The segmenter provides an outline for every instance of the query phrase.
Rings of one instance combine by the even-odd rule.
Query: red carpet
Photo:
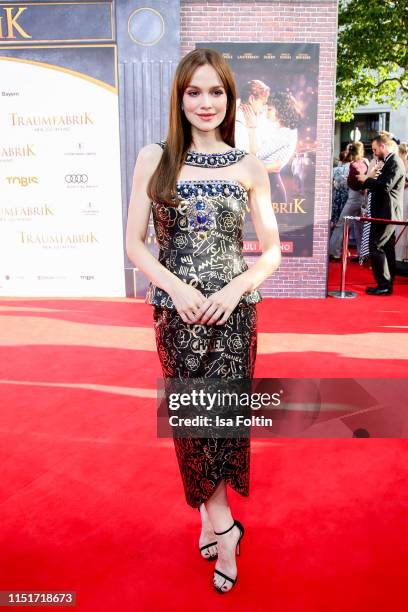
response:
[[[407,439],[348,439],[339,440],[265,439],[252,441],[251,496],[246,499],[230,492],[235,514],[246,526],[237,587],[225,597],[211,591],[212,565],[201,560],[197,551],[198,513],[186,505],[172,442],[156,438],[155,389],[160,370],[153,339],[150,307],[130,299],[29,299],[1,298],[0,303],[1,331],[0,373],[2,397],[0,428],[2,471],[0,494],[1,545],[0,590],[76,590],[78,611],[113,612],[140,610],[237,610],[291,612],[405,612],[408,567],[408,480]],[[365,286],[372,283],[370,271],[351,264],[347,286],[360,294],[355,300],[264,300],[259,307],[259,350],[256,377],[406,377],[408,361],[407,320],[408,280],[399,279],[393,296],[376,298],[364,295]],[[330,288],[338,288],[339,265],[331,267]]]

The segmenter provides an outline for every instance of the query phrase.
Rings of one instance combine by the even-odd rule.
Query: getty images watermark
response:
[[[160,379],[158,383],[158,437],[209,437],[222,438],[237,437],[320,437],[324,438],[373,437],[408,437],[408,379],[280,379],[276,378],[227,380],[211,378],[191,378],[187,379]]]
[[[252,410],[259,410],[266,407],[276,407],[281,405],[281,397],[279,392],[271,394],[267,393],[256,393],[220,391],[210,392],[203,389],[193,389],[189,392],[171,392],[168,397],[168,405],[169,411],[178,411],[184,408],[188,409],[197,408],[210,414],[199,414],[187,417],[174,414],[169,414],[169,422],[172,427],[198,427],[215,425],[217,427],[258,426],[272,426],[274,419],[256,415],[245,416],[239,409],[248,408]],[[211,414],[222,408],[222,414]],[[234,413],[232,409],[239,412]]]
[[[293,385],[281,384],[280,379],[239,379],[235,380],[193,378],[189,379],[167,379],[163,381],[159,392],[158,437],[190,437],[241,438],[261,432],[262,436],[273,435],[277,429],[276,421],[280,420],[290,398]],[[315,402],[319,398],[314,396]]]

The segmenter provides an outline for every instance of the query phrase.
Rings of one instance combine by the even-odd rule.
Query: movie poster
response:
[[[237,103],[235,132],[236,146],[254,154],[263,162],[268,172],[270,182],[272,205],[277,218],[282,246],[282,255],[310,258],[313,254],[314,204],[319,57],[319,44],[274,43],[198,43],[197,47],[209,47],[221,52],[231,65],[237,86]],[[246,214],[244,251],[249,254],[261,253],[250,215]]]

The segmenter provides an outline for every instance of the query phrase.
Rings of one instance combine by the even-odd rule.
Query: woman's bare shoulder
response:
[[[252,169],[258,167],[263,167],[263,163],[252,153],[248,152],[243,159],[244,164]]]
[[[140,150],[137,158],[136,167],[143,175],[148,176],[152,175],[156,168],[161,158],[163,151],[159,144],[153,143],[144,146]]]
[[[262,161],[259,160],[253,153],[248,153],[240,162],[243,173],[245,177],[245,181],[250,188],[256,183],[258,183],[267,176],[267,171]]]
[[[160,160],[162,155],[163,151],[162,147],[157,143],[154,143],[143,146],[140,150],[138,156],[142,160],[147,162],[151,161],[154,162]]]

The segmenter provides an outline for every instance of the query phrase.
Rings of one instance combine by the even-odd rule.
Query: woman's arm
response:
[[[159,145],[152,144],[144,147],[140,150],[136,163],[133,176],[132,188],[129,205],[126,232],[126,251],[129,258],[153,283],[168,293],[174,282],[173,274],[162,265],[150,252],[145,243],[151,209],[151,203],[146,192],[148,183],[161,158],[162,151]]]
[[[267,141],[258,149],[257,156],[258,159],[262,160],[268,172],[278,172],[285,166],[296,151],[297,139],[297,129],[290,130],[282,127],[277,129],[276,129],[274,138]]]
[[[247,128],[245,124],[239,121],[236,121],[235,126],[235,145],[237,148],[242,149],[249,152],[249,136]]]
[[[198,322],[221,325],[225,323],[230,315],[237,305],[242,295],[255,289],[278,268],[281,261],[281,250],[277,222],[272,208],[270,186],[268,174],[262,163],[254,155],[248,155],[245,159],[245,174],[249,176],[249,203],[252,219],[261,248],[262,254],[249,269],[233,278],[227,285],[207,298],[200,308],[203,317]]]
[[[145,241],[151,209],[151,202],[146,192],[148,183],[161,158],[162,150],[159,145],[152,144],[146,146],[139,152],[134,171],[132,189],[129,206],[126,233],[126,251],[129,258],[147,277],[152,283],[161,288],[169,294],[177,310],[184,321],[190,323],[196,320],[194,313],[205,299],[201,292],[181,280],[158,261],[145,245]]]
[[[232,280],[241,285],[243,292],[251,291],[255,289],[279,267],[281,260],[281,249],[277,221],[271,203],[271,194],[268,174],[263,164],[254,156],[248,155],[246,161],[251,183],[249,194],[249,206],[252,220],[261,249],[263,253],[250,268]]]
[[[246,128],[248,133],[248,152],[256,155],[258,147],[257,130],[257,117],[251,106],[248,104],[242,104],[241,107],[246,124]]]

